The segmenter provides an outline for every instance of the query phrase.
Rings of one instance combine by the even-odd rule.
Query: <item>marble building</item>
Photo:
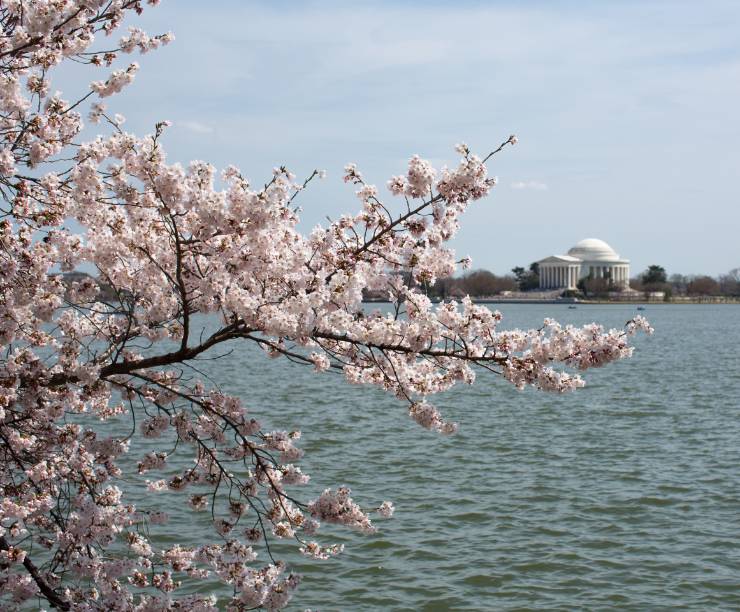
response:
[[[575,290],[579,280],[583,278],[610,278],[618,290],[628,290],[630,277],[629,260],[623,259],[604,241],[592,238],[588,238],[577,243],[564,255],[554,255],[538,261],[540,285],[540,289],[570,289]]]

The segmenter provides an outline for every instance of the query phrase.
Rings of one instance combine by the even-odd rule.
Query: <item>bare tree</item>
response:
[[[718,295],[720,292],[720,285],[716,280],[709,276],[704,275],[693,278],[688,284],[687,289],[688,295],[695,296],[701,296]]]

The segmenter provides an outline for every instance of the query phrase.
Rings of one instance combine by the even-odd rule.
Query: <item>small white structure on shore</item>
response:
[[[583,278],[600,278],[611,279],[617,290],[624,291],[629,290],[629,260],[623,259],[604,241],[592,237],[579,242],[570,249],[566,255],[554,255],[538,261],[539,269],[540,289],[576,289],[578,281]]]

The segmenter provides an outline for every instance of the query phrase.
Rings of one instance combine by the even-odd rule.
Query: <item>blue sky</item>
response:
[[[328,178],[303,196],[304,229],[359,206],[352,189],[340,181],[344,163],[356,161],[368,180],[382,186],[391,175],[404,172],[407,159],[416,152],[439,165],[457,163],[453,145],[461,140],[483,154],[515,132],[521,144],[504,152],[490,168],[500,181],[492,196],[471,206],[454,246],[460,255],[472,255],[475,266],[501,273],[568,248],[585,237],[603,238],[632,263],[633,276],[651,264],[661,264],[671,272],[720,274],[740,265],[740,1],[466,2],[274,2],[165,0],[134,21],[152,34],[172,30],[177,38],[169,47],[139,58],[141,69],[134,84],[108,103],[111,110],[127,116],[126,128],[143,135],[161,118],[175,122],[164,141],[172,161],[204,159],[219,167],[234,163],[256,184],[268,176],[273,166],[283,163],[301,176],[318,167],[328,170]],[[79,73],[65,69],[56,85],[67,92],[80,83]]]

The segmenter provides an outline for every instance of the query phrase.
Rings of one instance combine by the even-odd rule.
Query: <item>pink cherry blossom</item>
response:
[[[99,98],[112,97],[133,81],[139,64],[119,65],[120,54],[147,53],[173,40],[169,33],[152,36],[133,26],[115,43],[114,32],[145,6],[134,0],[14,0],[2,3],[0,49],[0,255],[3,273],[0,283],[0,473],[0,608],[48,606],[64,610],[276,610],[286,607],[301,581],[282,561],[271,558],[268,545],[275,537],[293,541],[300,552],[319,561],[341,553],[341,545],[321,543],[321,523],[335,523],[370,535],[377,530],[347,487],[329,486],[314,501],[299,497],[310,476],[301,469],[300,431],[267,430],[246,400],[217,389],[190,367],[193,360],[236,340],[261,347],[267,357],[290,360],[321,372],[340,372],[349,384],[374,385],[394,395],[420,427],[449,435],[457,429],[429,398],[490,372],[516,386],[565,393],[585,385],[580,373],[632,355],[631,336],[653,330],[639,315],[620,329],[563,326],[548,318],[538,330],[504,330],[501,314],[469,300],[433,305],[418,287],[470,265],[449,247],[467,207],[495,188],[487,168],[493,155],[519,141],[512,135],[486,157],[476,156],[465,143],[455,147],[461,158],[455,167],[438,169],[418,155],[387,182],[391,203],[349,163],[343,177],[359,197],[359,209],[303,235],[295,200],[323,171],[315,171],[302,183],[283,165],[254,187],[241,170],[231,165],[220,174],[208,162],[169,163],[163,143],[169,122],[160,120],[143,138],[124,131],[124,117],[106,109]],[[159,509],[161,500],[174,496],[212,526],[197,547],[161,542],[168,516]],[[51,68],[67,61],[106,67],[110,75],[70,100],[54,89]],[[361,304],[365,289],[383,292],[394,306],[391,312],[369,311]],[[202,580],[220,581],[232,597],[191,594]],[[101,128],[95,140],[80,141],[84,115]],[[167,469],[171,452],[184,454],[190,462],[179,474]],[[209,336],[194,327],[194,316],[207,314],[217,327]],[[93,268],[97,276],[66,282],[61,273]],[[122,484],[140,487],[144,501],[135,506],[123,492]],[[133,453],[134,474],[124,474],[120,458]],[[386,500],[374,511],[388,519],[395,507]],[[137,451],[130,438],[145,438],[148,451]],[[120,419],[130,419],[129,433],[120,433]]]

